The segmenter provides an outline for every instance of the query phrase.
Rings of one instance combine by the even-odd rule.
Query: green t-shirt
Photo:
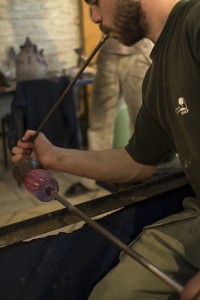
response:
[[[185,172],[198,197],[200,197],[200,0],[182,0],[176,4],[169,17],[162,32],[153,49],[151,55],[152,63],[145,77],[143,84],[143,104],[137,119],[134,136],[130,140],[126,148],[129,154],[138,162],[149,165],[156,165],[167,155],[171,152],[177,152]]]

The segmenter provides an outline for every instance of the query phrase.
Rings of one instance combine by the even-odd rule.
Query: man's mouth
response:
[[[102,34],[106,34],[109,38],[115,38],[116,39],[117,38],[115,33],[108,30],[100,30],[104,33]]]
[[[109,35],[109,34],[111,30],[107,27],[102,24],[100,24],[99,27],[101,31],[105,34]]]
[[[109,33],[109,30],[102,29],[100,26],[100,30],[105,34],[109,35],[110,31]]]

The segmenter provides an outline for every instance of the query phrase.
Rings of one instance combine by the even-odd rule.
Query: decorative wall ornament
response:
[[[36,45],[32,43],[31,38],[27,37],[24,44],[20,46],[20,51],[16,58],[16,81],[29,80],[45,78],[47,77],[48,70],[47,69],[47,64],[44,58],[43,51],[43,49],[39,51]]]

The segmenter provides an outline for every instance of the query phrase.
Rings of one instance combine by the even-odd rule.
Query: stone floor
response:
[[[56,210],[60,209],[64,206],[56,201],[46,202],[48,203],[41,202],[33,196],[26,190],[24,186],[19,187],[13,177],[12,172],[12,166],[9,158],[9,164],[8,168],[5,168],[2,147],[2,140],[0,139],[0,201],[0,227],[6,226],[6,225],[30,218]],[[78,177],[73,176],[63,173],[55,172],[51,172],[54,178],[58,181],[60,189],[59,194],[63,196],[66,189],[73,183],[78,182]],[[84,194],[78,197],[68,198],[69,202],[70,200],[72,204],[75,204],[97,198],[105,195],[109,193],[108,191],[101,188]]]

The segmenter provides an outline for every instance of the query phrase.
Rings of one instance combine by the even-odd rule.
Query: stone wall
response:
[[[77,61],[77,56],[73,49],[82,47],[81,11],[80,6],[81,0],[0,0],[0,71],[6,72],[7,76],[10,72],[13,77],[14,72],[14,53],[19,53],[20,49],[20,45],[24,44],[26,37],[29,37],[34,44],[36,44],[39,50],[44,49],[44,56],[48,65],[48,69],[50,73],[60,72],[75,65]],[[14,51],[10,51],[10,47],[14,47]]]

